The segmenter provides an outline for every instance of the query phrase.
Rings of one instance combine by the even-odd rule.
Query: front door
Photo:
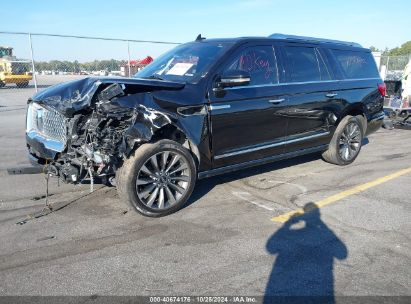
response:
[[[284,152],[284,142],[286,138],[287,117],[283,115],[286,108],[287,100],[282,87],[278,85],[278,72],[275,52],[272,45],[255,45],[253,46],[244,46],[231,56],[222,67],[218,74],[221,75],[230,70],[244,71],[249,73],[251,81],[249,85],[237,87],[225,88],[219,92],[215,92],[211,87],[209,93],[212,134],[213,166],[215,168],[262,158]]]

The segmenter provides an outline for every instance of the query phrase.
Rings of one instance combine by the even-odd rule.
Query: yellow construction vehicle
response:
[[[29,82],[32,78],[32,74],[30,71],[30,61],[21,60],[17,60],[13,55],[13,48],[9,47],[0,47],[0,88],[8,84],[12,83],[16,84],[18,88],[23,88],[28,86]]]

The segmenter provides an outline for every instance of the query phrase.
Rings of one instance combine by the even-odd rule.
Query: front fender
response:
[[[127,156],[138,146],[144,143],[151,141],[159,129],[170,127],[177,130],[183,134],[187,141],[187,148],[191,150],[198,160],[200,169],[204,167],[208,169],[211,167],[211,155],[209,143],[208,112],[205,105],[197,107],[202,109],[189,115],[184,115],[177,113],[180,105],[172,102],[157,98],[151,94],[134,94],[126,96],[113,98],[110,103],[110,108],[112,112],[113,107],[119,108],[127,108],[135,112],[129,127],[124,134],[124,139],[121,151]]]

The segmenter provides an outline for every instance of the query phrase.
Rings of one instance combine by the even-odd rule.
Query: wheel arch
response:
[[[351,104],[347,107],[342,112],[336,123],[337,126],[342,120],[342,119],[348,115],[356,117],[360,119],[363,129],[364,134],[366,133],[367,125],[367,121],[365,107],[362,103],[358,102],[358,103]]]
[[[194,160],[198,169],[201,160],[199,150],[197,146],[191,138],[184,132],[174,124],[171,122],[169,122],[156,129],[149,125],[142,123],[137,123],[129,130],[133,130],[127,134],[127,139],[129,148],[126,154],[127,157],[136,149],[143,144],[149,142],[153,143],[163,139],[168,139],[176,142],[180,144],[184,147],[189,150]]]
[[[168,139],[180,143],[184,147],[189,150],[194,159],[195,162],[198,170],[200,161],[201,160],[199,150],[197,146],[192,139],[190,139],[188,135],[175,125],[171,123],[166,125],[155,131],[150,141],[154,142],[158,141],[162,139]]]

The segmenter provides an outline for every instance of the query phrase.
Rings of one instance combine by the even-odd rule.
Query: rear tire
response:
[[[197,172],[194,160],[189,151],[178,143],[167,139],[164,139],[154,143],[147,143],[142,145],[136,150],[134,154],[124,161],[123,166],[117,171],[116,178],[117,190],[121,200],[144,216],[153,217],[161,217],[175,212],[185,205],[193,190],[196,180]]]
[[[328,148],[322,155],[323,159],[328,162],[334,164],[344,166],[352,163],[356,158],[360,152],[363,138],[364,134],[363,125],[359,118],[354,116],[346,115],[341,121],[337,127],[332,138]]]

